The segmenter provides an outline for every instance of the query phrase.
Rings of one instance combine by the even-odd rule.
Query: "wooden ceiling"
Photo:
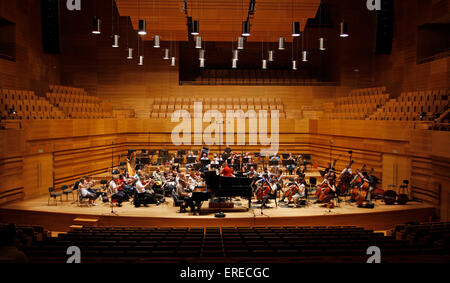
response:
[[[147,35],[143,40],[151,40],[154,34],[160,35],[162,41],[188,41],[187,17],[192,17],[193,20],[200,20],[200,34],[205,41],[235,41],[242,31],[242,22],[247,18],[250,0],[187,0],[187,11],[183,0],[116,0],[117,6],[121,16],[130,16],[133,25],[136,30],[139,17],[147,20]],[[300,21],[302,31],[308,18],[314,18],[321,0],[256,0],[255,13],[250,16],[251,28],[251,35],[247,40],[252,41],[277,41],[278,37],[285,37],[287,41],[291,40],[292,26],[292,21]]]

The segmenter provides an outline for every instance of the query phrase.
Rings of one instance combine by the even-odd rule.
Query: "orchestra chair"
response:
[[[312,192],[312,187],[316,186],[317,184],[317,178],[315,177],[310,177],[309,182],[309,190],[306,185],[305,187],[305,191],[306,205],[307,207],[309,204],[309,197],[308,195],[311,190]]]
[[[89,198],[87,196],[85,197],[82,196],[81,190],[78,189],[78,206],[83,206],[83,204],[88,205],[86,206],[90,206],[89,202]]]
[[[50,205],[50,200],[52,197],[55,201],[56,206],[58,201],[57,198],[58,197],[59,197],[62,204],[62,193],[60,192],[56,192],[54,188],[55,187],[49,187],[48,191],[49,191],[48,205]]]
[[[71,190],[67,185],[64,185],[60,188],[62,188],[62,192],[66,197],[66,201],[68,201],[68,195],[71,194],[72,196],[72,200],[76,200],[75,199],[74,193],[72,188]]]
[[[184,202],[184,200],[179,199],[175,189],[173,189],[172,192],[172,196],[175,208],[176,207],[180,207],[180,213],[181,211],[181,206]]]

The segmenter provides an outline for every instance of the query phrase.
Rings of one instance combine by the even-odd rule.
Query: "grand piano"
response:
[[[250,209],[251,206],[252,190],[251,186],[252,180],[251,178],[241,177],[225,177],[217,175],[216,171],[206,171],[205,174],[205,180],[206,188],[194,191],[192,195],[192,200],[197,208],[198,211],[200,211],[201,203],[212,198],[219,197],[219,198],[232,197],[239,197],[248,198],[248,204]]]

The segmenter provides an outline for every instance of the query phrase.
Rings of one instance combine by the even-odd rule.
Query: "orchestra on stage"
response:
[[[97,199],[119,207],[126,201],[137,207],[162,204],[166,202],[166,198],[172,198],[174,205],[179,207],[182,214],[189,210],[194,214],[201,213],[201,208],[204,201],[216,202],[216,207],[230,207],[225,204],[246,198],[250,209],[252,202],[262,209],[269,208],[272,203],[288,208],[305,207],[312,203],[318,203],[331,210],[344,200],[362,207],[373,208],[372,200],[383,195],[377,187],[378,180],[373,174],[373,169],[368,172],[365,166],[353,172],[352,167],[353,162],[350,151],[350,162],[343,170],[337,171],[334,161],[323,170],[319,171],[323,181],[318,184],[316,176],[307,178],[306,172],[313,167],[310,157],[301,155],[295,156],[291,153],[264,157],[259,153],[237,153],[228,148],[219,153],[210,153],[209,149],[203,148],[198,151],[181,151],[170,157],[166,151],[160,151],[156,163],[151,163],[152,158],[148,157],[149,152],[142,151],[148,156],[140,159],[135,151],[130,151],[127,157],[126,166],[113,170],[112,178],[107,181],[103,180],[103,185],[98,187],[97,181],[85,177],[75,184],[80,199],[86,199],[89,206],[94,205]]]

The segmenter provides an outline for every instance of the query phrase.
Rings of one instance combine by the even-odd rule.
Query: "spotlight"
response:
[[[298,22],[293,22],[293,24],[292,29],[293,27],[292,35],[293,37],[297,37],[300,36],[300,23]]]
[[[244,49],[244,37],[240,36],[239,38],[238,36],[238,45],[237,49],[241,49],[240,50]]]
[[[344,37],[349,37],[348,30],[348,24],[344,21],[343,20],[340,24],[340,37],[346,38]]]
[[[98,18],[94,18],[93,23],[93,27],[92,34],[101,34],[101,19]]]
[[[232,68],[235,69],[237,68],[237,60],[234,60],[233,58],[232,63]]]
[[[262,69],[267,69],[267,61],[268,60],[264,59],[262,61]]]
[[[200,50],[199,51],[199,60],[204,60],[205,58],[205,51],[206,50],[202,49]]]
[[[325,45],[325,39],[323,38],[319,38],[319,50],[324,51],[326,50]]]
[[[169,60],[170,59],[169,56],[169,49],[165,48],[164,51],[164,55],[163,59],[165,60]]]
[[[285,38],[281,37],[279,39],[279,45],[278,49],[280,50],[284,50],[285,49],[284,44],[285,46]]]
[[[303,51],[302,54],[302,61],[304,62],[308,62],[308,61],[307,57],[308,53],[307,51]]]
[[[133,59],[133,49],[132,48],[128,48],[128,55],[127,59]]]
[[[119,40],[120,36],[118,35],[114,35],[113,38],[113,43],[112,47],[114,48],[118,48],[119,46]]]
[[[274,51],[272,50],[271,49],[268,53],[268,60],[269,62],[273,62],[274,60]]]
[[[176,66],[176,58],[175,57],[171,57],[171,62],[170,66]]]
[[[160,37],[159,35],[155,35],[154,38],[154,48],[160,48]]]
[[[205,59],[200,59],[200,67],[203,68],[205,67]]]
[[[196,39],[196,44],[195,48],[200,49],[202,48],[202,38],[201,36],[197,36]]]
[[[147,34],[146,27],[146,20],[141,19],[141,20],[138,21],[138,25],[139,29],[138,34],[141,35],[145,35]]]
[[[139,61],[138,65],[141,66],[143,66],[144,62],[144,58],[141,54],[141,56],[139,56]]]
[[[233,49],[233,58],[231,59],[238,61],[239,60],[238,56],[239,52],[236,48],[234,51]]]
[[[243,22],[242,23],[242,36],[246,37],[250,36],[250,23],[249,21],[245,21]]]
[[[193,23],[193,29],[191,33],[191,35],[199,35],[199,22],[198,20],[194,20]]]
[[[298,61],[294,60],[292,62],[292,68],[293,70],[297,70],[297,62]]]

